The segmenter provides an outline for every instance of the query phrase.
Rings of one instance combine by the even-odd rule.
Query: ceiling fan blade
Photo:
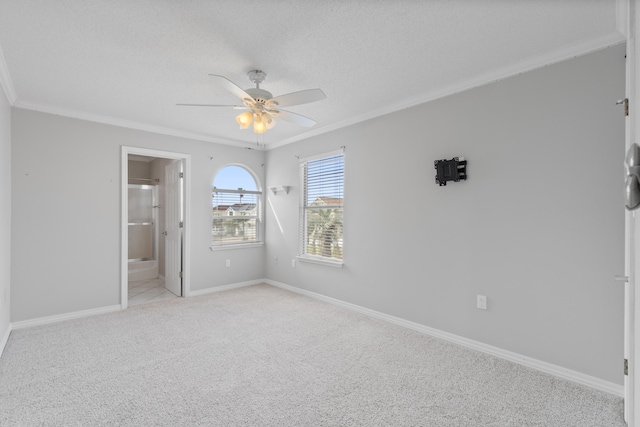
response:
[[[272,116],[304,127],[311,127],[315,125],[316,121],[314,120],[296,113],[291,112],[282,110],[276,110],[267,112]]]
[[[249,108],[243,105],[227,105],[207,104],[188,104],[180,103],[175,105],[179,106],[183,106],[202,107],[230,107],[234,109],[247,109]]]
[[[215,78],[221,86],[222,86],[230,92],[242,100],[248,99],[255,102],[252,96],[251,96],[241,88],[227,78],[223,76],[212,74],[208,74]]]
[[[285,94],[271,99],[266,102],[267,107],[285,107],[304,104],[319,101],[324,99],[327,97],[321,89],[309,89],[306,90]]]

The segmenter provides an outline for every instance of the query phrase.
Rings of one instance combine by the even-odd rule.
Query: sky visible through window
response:
[[[226,166],[218,172],[214,179],[213,186],[219,189],[236,190],[240,188],[253,191],[257,190],[256,182],[250,173],[242,167],[238,166]]]

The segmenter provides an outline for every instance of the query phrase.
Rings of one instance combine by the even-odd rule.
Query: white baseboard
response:
[[[118,311],[122,309],[121,305],[112,305],[114,306],[109,306],[86,310],[38,318],[16,322],[12,322],[10,326],[14,330],[34,326],[54,323],[62,321],[102,314]]]
[[[74,312],[51,316],[44,317],[21,321],[11,323],[9,329],[13,330],[52,323],[95,315],[118,311],[122,309],[121,305],[115,305],[104,307]],[[263,279],[254,280],[204,289],[190,292],[188,296],[190,297],[203,295],[218,292],[249,286],[265,283]],[[8,339],[8,331],[5,339]]]
[[[390,315],[309,291],[268,279],[263,279],[261,282],[283,289],[332,304],[404,327],[422,333],[506,360],[567,380],[622,397],[624,393],[623,386],[585,374],[532,358],[473,340]]]
[[[200,296],[212,293],[220,292],[254,285],[266,283],[264,279],[255,280],[226,285],[218,286],[189,292],[188,297]]]
[[[2,355],[4,350],[7,343],[12,330],[12,326],[13,325],[9,324],[6,331],[4,335],[0,341],[0,358]]]

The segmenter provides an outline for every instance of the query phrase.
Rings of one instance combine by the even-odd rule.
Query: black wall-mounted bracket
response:
[[[449,181],[459,182],[461,180],[466,180],[467,178],[466,168],[467,162],[463,157],[455,157],[450,160],[443,159],[434,161],[434,167],[436,170],[435,182],[440,186],[445,186],[448,180]]]

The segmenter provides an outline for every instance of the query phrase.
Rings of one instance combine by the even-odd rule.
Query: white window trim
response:
[[[340,154],[344,154],[345,152],[344,148],[339,149],[331,151],[305,157],[298,158],[299,162],[299,163],[303,163],[319,159],[328,157],[332,157]]]
[[[323,265],[335,268],[342,269],[345,263],[341,260],[336,260],[323,257],[319,257],[308,255],[299,255],[295,258],[302,262],[310,263],[314,264]]]
[[[230,250],[235,249],[239,249],[255,247],[260,247],[264,246],[264,241],[255,241],[257,242],[237,243],[218,244],[216,245],[212,244],[210,247],[210,251]]]
[[[327,266],[335,268],[342,269],[344,265],[344,259],[330,258],[314,255],[303,254],[299,252],[296,259],[302,262]],[[305,186],[305,176],[301,173],[299,178],[300,180],[300,192],[298,222],[299,220],[299,233],[304,233],[303,229],[304,215],[304,200],[306,191]],[[298,158],[299,162],[299,169],[301,169],[303,164],[311,161],[334,156],[345,153],[345,147],[341,147],[340,149],[305,157]],[[301,252],[303,235],[299,235],[298,238],[299,251]],[[345,194],[344,183],[345,177],[343,174],[343,208],[344,206],[344,192]],[[346,175],[346,161],[343,167],[343,171]]]

